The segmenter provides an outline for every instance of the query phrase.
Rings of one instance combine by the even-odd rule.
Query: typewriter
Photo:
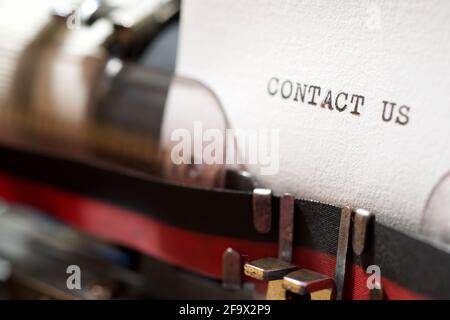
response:
[[[325,1],[276,1],[138,0],[10,1],[0,1],[0,294],[2,299],[267,299],[271,300],[450,299],[450,130],[447,92],[450,79],[447,51],[450,5],[415,1],[350,1],[338,4]]]

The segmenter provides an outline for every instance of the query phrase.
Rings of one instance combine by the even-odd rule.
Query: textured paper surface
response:
[[[323,1],[229,0],[225,1],[197,0],[184,0],[182,11],[182,23],[177,64],[177,73],[202,81],[215,91],[222,103],[233,126],[243,128],[280,128],[280,172],[274,176],[258,176],[264,185],[273,189],[275,193],[291,192],[297,196],[333,204],[361,207],[374,211],[383,222],[404,230],[419,230],[423,209],[433,187],[450,168],[450,19],[450,3],[443,1]],[[360,116],[330,110],[268,95],[267,90],[268,80],[272,77],[318,85],[324,90],[343,91],[365,95],[365,103]],[[410,106],[408,125],[382,121],[383,99]],[[251,166],[250,171],[259,172]]]

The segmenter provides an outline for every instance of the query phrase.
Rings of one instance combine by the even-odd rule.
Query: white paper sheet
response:
[[[178,74],[196,79],[208,85],[219,97],[233,126],[239,128],[280,128],[280,172],[273,176],[258,176],[259,180],[277,194],[291,192],[296,196],[332,204],[362,207],[375,212],[381,221],[403,230],[417,231],[423,219],[422,212],[433,188],[450,169],[450,4],[446,1],[376,1],[226,0],[183,0],[182,22],[177,65]],[[321,101],[330,89],[334,99],[339,92],[364,96],[364,105],[358,108],[359,115],[354,115],[350,106],[342,112],[307,103],[294,100],[294,96],[284,99],[279,92],[273,96],[268,93],[269,79],[277,77],[280,85],[284,80],[291,80],[296,90],[296,83],[321,86]],[[392,121],[383,121],[383,101],[397,103]],[[342,109],[345,95],[341,95],[337,105]],[[250,171],[258,175],[257,166],[250,166]],[[289,85],[285,83],[284,94],[289,95]],[[275,91],[276,80],[272,81],[270,90]],[[441,219],[449,219],[450,213]]]

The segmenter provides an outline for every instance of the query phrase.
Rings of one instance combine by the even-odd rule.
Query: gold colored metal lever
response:
[[[331,278],[322,274],[306,269],[302,269],[295,271],[288,274],[283,278],[283,286],[286,291],[296,294],[301,296],[310,295],[313,300],[333,300],[335,297],[335,287],[334,280]]]
[[[285,275],[297,269],[297,267],[292,264],[279,259],[269,257],[257,260],[252,261],[244,265],[244,271],[245,275],[249,276],[258,280],[269,281],[282,279]]]
[[[294,265],[279,259],[269,257],[249,262],[244,265],[244,273],[248,276],[257,279],[257,280],[268,281],[268,286],[266,296],[267,300],[285,300],[285,291],[282,286],[282,280],[285,275],[297,269],[298,268]]]

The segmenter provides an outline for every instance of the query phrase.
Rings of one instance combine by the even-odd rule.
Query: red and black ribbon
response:
[[[242,191],[202,189],[170,184],[137,174],[127,173],[52,156],[0,147],[0,196],[11,202],[26,204],[36,207],[84,231],[118,244],[125,245],[191,271],[211,277],[221,278],[221,255],[227,247],[234,247],[248,260],[277,255],[277,245],[278,197],[273,198],[273,229],[267,236],[256,232],[253,226],[251,193]],[[427,298],[450,299],[450,255],[416,238],[375,222],[371,234],[369,247],[362,257],[350,257],[351,266],[346,287],[345,297],[349,299],[367,299],[369,292],[366,282],[369,275],[365,271],[368,265],[378,265],[382,273],[382,283],[387,299],[416,299]],[[334,277],[336,251],[341,208],[308,201],[296,200],[294,222],[294,262],[300,266]]]

